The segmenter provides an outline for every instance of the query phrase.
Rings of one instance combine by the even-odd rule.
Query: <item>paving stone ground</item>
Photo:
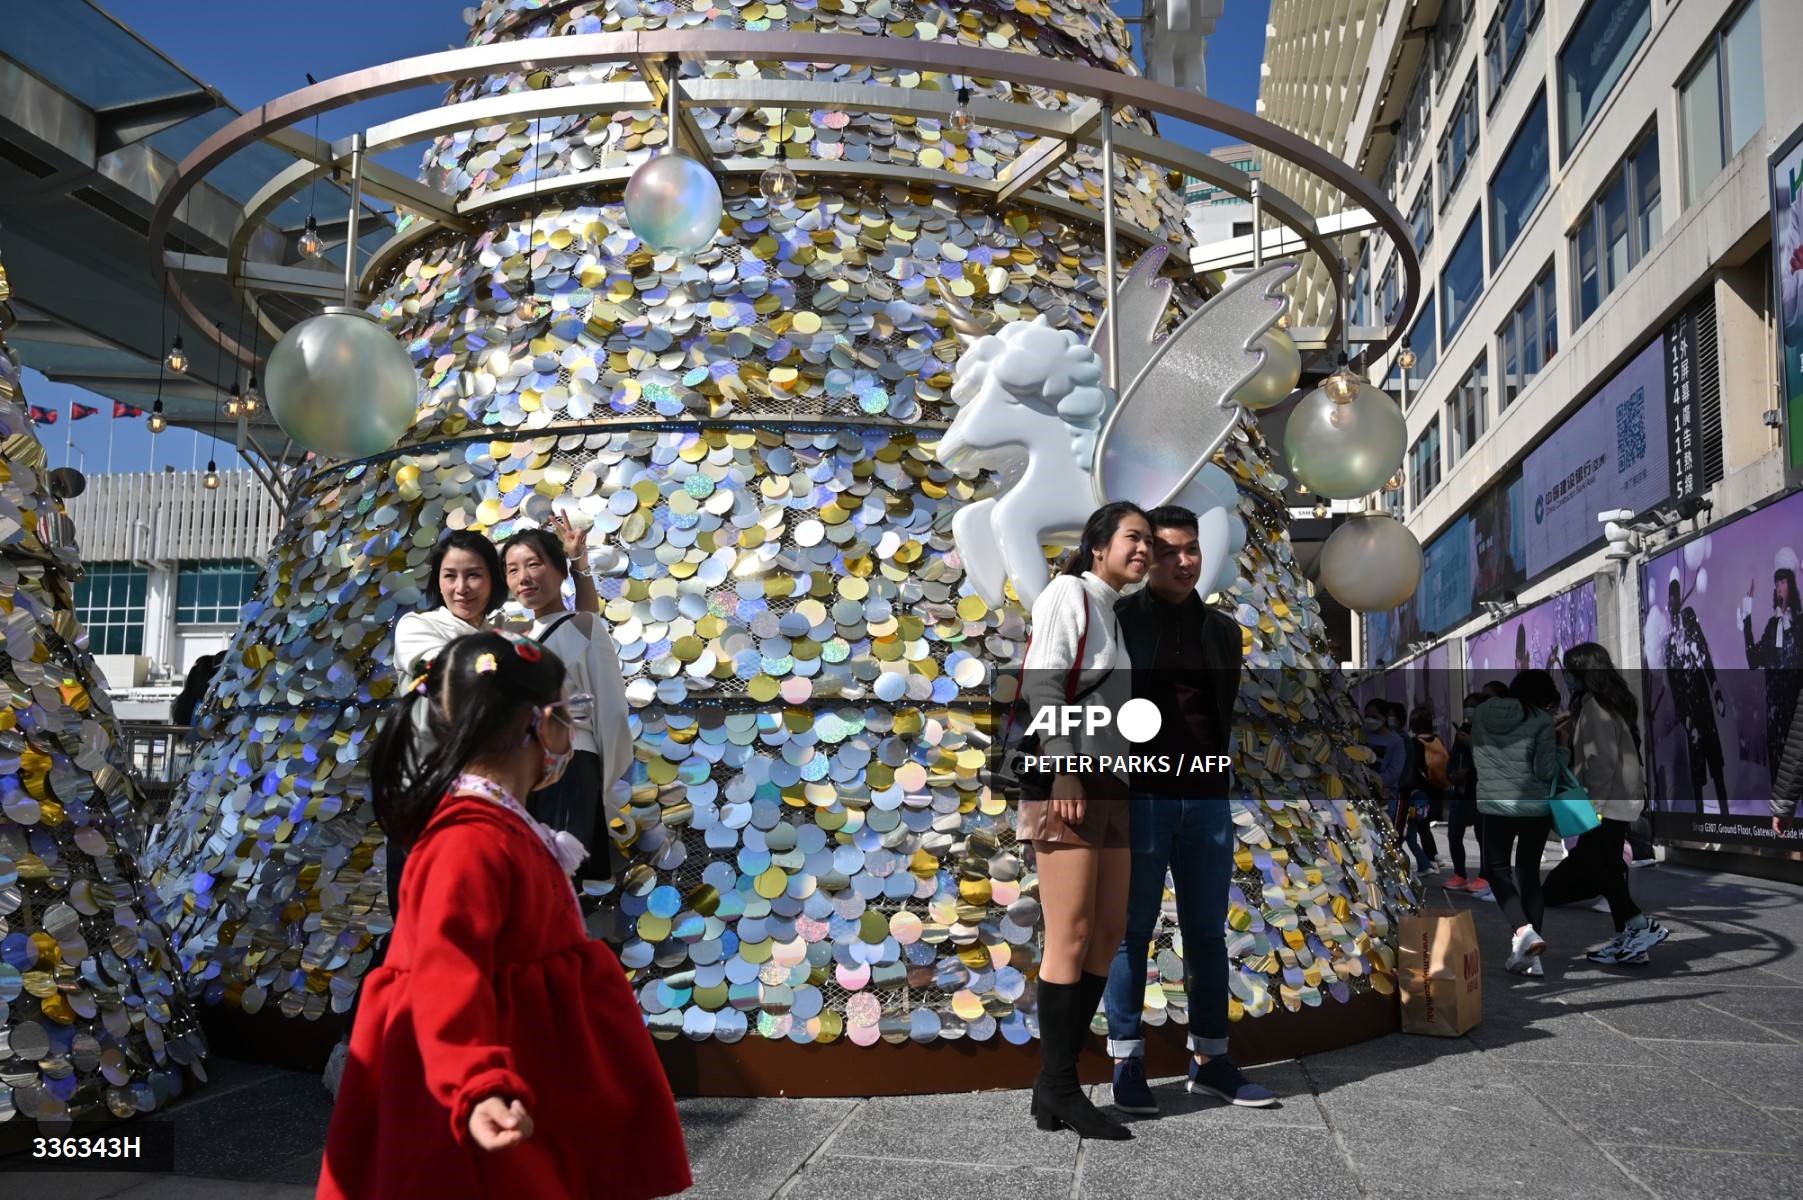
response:
[[[1633,874],[1637,898],[1674,931],[1646,968],[1597,968],[1582,953],[1611,934],[1608,916],[1580,906],[1550,913],[1545,978],[1530,980],[1502,972],[1505,925],[1493,903],[1434,897],[1475,913],[1485,957],[1484,1023],[1458,1040],[1399,1035],[1250,1072],[1284,1098],[1275,1110],[1238,1110],[1186,1097],[1179,1079],[1158,1084],[1162,1118],[1134,1121],[1135,1141],[1102,1144],[1034,1130],[1023,1092],[853,1100],[687,1100],[681,1106],[700,1200],[963,1197],[1077,1200],[1197,1195],[1278,1200],[1324,1195],[1410,1198],[1521,1197],[1556,1200],[1803,1196],[1803,887],[1662,865]],[[7,1176],[0,1192],[34,1200],[287,1200],[311,1195],[331,1106],[315,1076],[218,1061],[212,1085],[175,1110],[183,1128],[175,1176],[63,1175]]]

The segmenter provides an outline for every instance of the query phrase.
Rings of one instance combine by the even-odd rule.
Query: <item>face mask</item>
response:
[[[1374,733],[1381,731],[1386,728],[1386,723],[1384,719],[1373,716],[1367,716],[1363,718],[1363,725],[1367,732]]]
[[[1567,691],[1574,696],[1584,690],[1582,683],[1578,676],[1568,668],[1562,672],[1565,686]]]
[[[546,748],[535,720],[532,732],[533,738],[539,742],[541,749],[541,776],[536,786],[540,789],[554,785],[562,778],[574,756],[573,739],[570,746],[560,753],[555,753]]]

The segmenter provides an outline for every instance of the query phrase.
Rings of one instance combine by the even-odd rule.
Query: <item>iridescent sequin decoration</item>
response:
[[[0,1121],[38,1121],[51,1128],[74,1118],[124,1117],[157,1109],[184,1091],[188,1070],[204,1080],[204,1042],[183,995],[165,931],[147,915],[139,894],[140,794],[128,775],[112,712],[74,611],[70,587],[81,569],[65,516],[49,490],[47,456],[28,418],[17,357],[0,336],[0,632],[5,636],[0,668],[0,943]],[[0,265],[0,334],[13,323],[5,268]]]
[[[477,528],[498,537],[562,511],[621,557],[599,588],[628,679],[637,752],[612,826],[631,863],[608,903],[608,928],[658,1037],[851,1041],[1032,1038],[1040,907],[1009,803],[983,776],[995,689],[1020,660],[1026,621],[971,596],[949,536],[951,515],[990,484],[948,474],[929,449],[954,412],[949,390],[957,350],[939,289],[994,317],[1091,326],[1101,303],[1099,229],[1023,202],[1007,205],[931,183],[936,171],[990,179],[1020,148],[1013,133],[846,110],[689,110],[717,152],[897,164],[923,171],[917,183],[800,174],[800,194],[773,205],[750,174],[725,178],[721,235],[690,259],[661,255],[633,238],[618,188],[546,194],[534,212],[503,208],[480,235],[430,237],[394,272],[375,308],[419,367],[427,402],[400,453],[322,472],[310,482],[200,720],[207,741],[152,861],[194,991],[210,1000],[310,1017],[347,1009],[389,918],[362,766],[376,722],[397,686],[388,664],[393,619],[420,603],[419,569],[443,529]],[[1257,1015],[1393,988],[1392,913],[1410,903],[1406,872],[1384,842],[1349,699],[1335,677],[1310,586],[1294,564],[1268,450],[1245,431],[1221,455],[1240,482],[1253,538],[1231,596],[1252,665],[1240,723],[1239,865],[1231,910],[1234,1015]],[[474,13],[473,41],[717,23],[975,43],[1129,68],[1124,29],[1105,4],[1023,1],[1011,6],[810,3],[692,6],[617,0],[607,4],[486,4]],[[470,198],[583,170],[630,169],[664,143],[662,117],[650,111],[516,123],[443,137],[426,155],[426,177]],[[920,69],[685,63],[707,77],[743,72],[953,90],[946,76]],[[1123,162],[1122,216],[1161,237],[1181,233],[1181,204],[1158,170]],[[1149,1017],[1183,1016],[1181,948],[1166,928],[1150,961]],[[496,78],[454,89],[451,98],[632,77],[612,66]],[[1040,187],[1093,210],[1102,192],[1093,162],[1078,154]],[[1078,99],[1020,88],[1043,104],[1070,108]]]

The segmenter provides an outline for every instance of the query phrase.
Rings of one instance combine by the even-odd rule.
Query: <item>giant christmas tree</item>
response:
[[[203,1077],[204,1045],[187,1003],[165,931],[147,913],[135,858],[140,848],[139,795],[128,774],[110,705],[74,610],[71,588],[82,572],[70,525],[52,488],[46,452],[36,436],[20,382],[20,363],[2,336],[13,320],[4,265],[0,264],[0,602],[5,651],[0,658],[0,938],[0,1123],[132,1115],[157,1109],[183,1090],[186,1067]]]
[[[602,580],[603,603],[629,677],[638,755],[616,831],[633,846],[612,930],[655,1033],[834,1041],[1030,1038],[1036,960],[1037,883],[1014,840],[1012,805],[983,781],[988,692],[1025,642],[1020,610],[991,611],[966,585],[948,532],[952,513],[990,484],[948,474],[929,452],[952,413],[953,338],[939,288],[986,315],[1091,327],[1102,305],[1099,169],[1085,151],[1006,205],[935,180],[992,178],[1024,148],[1019,134],[919,116],[832,108],[691,109],[714,154],[813,159],[796,199],[775,205],[744,175],[728,176],[722,233],[692,259],[659,254],[636,240],[621,211],[619,175],[660,148],[668,128],[655,110],[517,121],[444,137],[427,154],[424,177],[467,202],[513,188],[479,234],[435,233],[388,281],[374,309],[412,353],[423,383],[420,419],[394,455],[328,467],[310,478],[202,715],[205,748],[153,854],[156,887],[196,992],[210,1000],[310,1017],[347,1008],[388,916],[362,757],[396,684],[389,659],[392,622],[421,601],[420,568],[442,530],[473,527],[497,537],[563,509],[626,555],[626,571]],[[1295,567],[1269,452],[1249,428],[1222,452],[1252,533],[1230,596],[1253,668],[1242,700],[1239,870],[1230,915],[1235,1014],[1301,1008],[1391,986],[1390,921],[1407,888],[1384,844],[1310,585]],[[748,74],[954,92],[960,83],[931,68],[931,42],[959,42],[1133,70],[1126,29],[1105,3],[1027,0],[1011,6],[835,0],[700,10],[619,1],[557,5],[490,0],[473,11],[472,44],[590,32],[712,26],[850,34],[918,43],[920,67],[685,62],[683,83]],[[1119,162],[1120,217],[1158,237],[1182,237],[1182,205],[1160,170]],[[453,89],[448,99],[637,78],[634,67],[612,65],[500,75]],[[1165,937],[1149,1004],[1182,1011],[1180,950]],[[995,80],[969,80],[973,93],[1070,109],[1079,98]],[[873,164],[920,172],[920,179],[872,177]],[[563,191],[559,179],[598,171],[600,181]],[[1122,125],[1152,131],[1148,116],[1123,111]]]

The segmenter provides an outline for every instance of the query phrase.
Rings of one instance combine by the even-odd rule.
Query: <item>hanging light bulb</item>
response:
[[[1291,322],[1288,310],[1280,314],[1276,322],[1276,326],[1281,329],[1289,329]]]
[[[969,108],[971,97],[968,86],[960,86],[957,95],[957,105],[950,122],[953,129],[961,133],[968,133],[974,127],[974,117]]]
[[[1330,514],[1330,509],[1328,505],[1325,501],[1317,501],[1312,511],[1315,519],[1326,519]]]
[[[1416,364],[1417,360],[1417,354],[1410,348],[1405,346],[1400,353],[1399,358],[1399,363],[1404,370],[1412,370]]]
[[[1361,382],[1349,367],[1345,355],[1341,354],[1338,369],[1323,382],[1323,388],[1336,403],[1348,404],[1357,398]]]
[[[542,300],[535,294],[527,294],[518,301],[515,312],[520,321],[525,322],[536,321],[543,314],[545,306]]]
[[[247,386],[242,395],[242,404],[243,410],[247,415],[256,413],[261,405],[261,398],[256,375],[251,375]]]
[[[224,407],[225,414],[229,417],[235,419],[243,413],[242,394],[240,386],[234,381]]]
[[[1405,476],[1402,469],[1398,469],[1384,484],[1384,490],[1392,493],[1400,491],[1405,483]]]
[[[207,469],[203,481],[203,486],[209,490],[217,490],[222,484],[215,460],[210,459],[207,465]]]
[[[147,427],[150,433],[154,435],[159,434],[165,430],[168,424],[162,401],[158,398],[147,420]]]
[[[170,371],[180,374],[186,372],[189,362],[184,347],[182,337],[178,334],[175,338],[166,356],[165,364]]]
[[[304,258],[315,259],[319,257],[323,249],[323,245],[316,218],[309,214],[297,243],[297,249]]]
[[[798,180],[794,172],[783,163],[776,163],[765,170],[760,176],[759,189],[765,200],[771,204],[780,206],[791,202],[796,198],[799,189]]]
[[[1302,483],[1299,481],[1296,486],[1296,491],[1299,496],[1305,496],[1309,494],[1309,489],[1306,484]]]

